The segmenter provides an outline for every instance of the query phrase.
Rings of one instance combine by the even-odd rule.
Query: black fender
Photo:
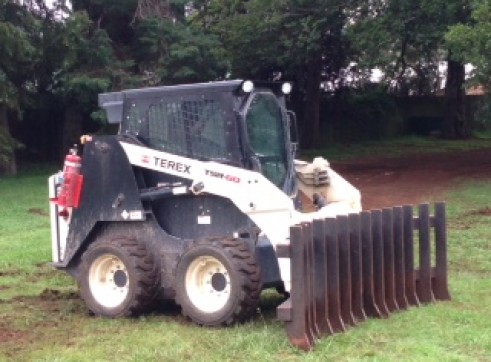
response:
[[[83,183],[79,208],[73,209],[70,222],[65,254],[63,261],[54,267],[66,268],[80,249],[84,247],[85,242],[98,222],[144,221],[146,217],[132,166],[118,140],[117,136],[98,136],[84,146],[81,169],[83,177]]]

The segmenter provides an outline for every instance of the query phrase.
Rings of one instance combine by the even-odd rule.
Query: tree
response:
[[[55,90],[59,98],[63,102],[64,116],[62,138],[62,148],[64,153],[74,143],[78,140],[83,131],[84,118],[88,118],[97,108],[97,95],[106,91],[121,89],[129,84],[131,76],[127,74],[127,64],[118,60],[115,56],[111,42],[106,31],[97,27],[95,23],[91,22],[86,12],[80,11],[71,15],[64,25],[65,34],[63,38],[65,51],[63,55],[64,61],[56,76],[56,86]]]
[[[305,146],[320,146],[321,136],[319,109],[322,83],[329,83],[335,86],[343,82],[341,75],[342,71],[349,63],[351,49],[344,30],[349,22],[350,9],[354,8],[358,1],[324,0],[307,1],[303,0],[251,0],[247,1],[235,0],[212,0],[193,2],[198,12],[194,20],[201,22],[202,27],[218,35],[223,42],[227,56],[230,60],[232,77],[254,78],[274,80],[295,80],[297,90],[296,97],[302,105],[301,117],[302,141]]]
[[[383,0],[369,2],[355,11],[353,25],[350,30],[351,37],[358,48],[360,65],[368,68],[379,67],[384,71],[387,84],[398,94],[429,94],[439,86],[438,65],[443,60],[447,60],[447,70],[445,91],[447,108],[444,122],[443,135],[448,138],[466,138],[470,136],[470,126],[464,115],[464,65],[445,44],[444,39],[448,27],[459,22],[469,22],[467,0]]]
[[[28,12],[26,7],[21,5],[16,2],[7,0],[0,0],[0,175],[11,175],[16,173],[17,169],[14,151],[19,144],[11,135],[9,124],[9,110],[20,113],[20,105],[24,98],[27,91],[33,85],[30,78],[38,56],[36,48],[32,44],[31,34],[33,29],[39,29],[35,18]]]
[[[474,0],[471,15],[471,20],[466,23],[459,23],[451,26],[445,37],[446,43],[448,47],[452,52],[454,58],[463,63],[470,63],[475,67],[473,72],[474,80],[479,84],[485,86],[488,90],[491,85],[491,59],[488,54],[491,54],[491,2],[482,0]]]
[[[205,33],[198,29],[193,27],[186,23],[176,22],[163,18],[150,17],[136,21],[135,27],[135,36],[134,51],[138,72],[144,76],[147,85],[186,83],[223,79],[228,68],[228,63],[223,58],[221,52],[221,43],[215,35]]]

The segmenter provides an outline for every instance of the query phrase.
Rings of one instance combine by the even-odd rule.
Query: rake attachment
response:
[[[420,204],[417,218],[413,214],[413,206],[403,206],[369,211],[319,220],[290,227],[290,244],[277,249],[278,257],[291,258],[291,293],[289,298],[277,308],[278,319],[285,322],[287,334],[291,343],[302,350],[310,350],[321,336],[344,331],[369,317],[385,318],[394,312],[438,300],[449,300],[447,275],[446,214],[444,202],[434,205],[434,216],[430,216],[430,204]],[[415,255],[414,235],[417,230],[418,255]],[[415,269],[415,258],[419,261],[419,269]],[[433,228],[435,237],[430,237]]]

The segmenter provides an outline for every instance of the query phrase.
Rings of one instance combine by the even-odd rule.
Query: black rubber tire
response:
[[[260,269],[252,255],[242,241],[234,239],[225,239],[217,238],[197,241],[184,253],[176,269],[176,301],[181,307],[182,314],[188,317],[197,324],[207,326],[224,326],[247,320],[255,313],[258,305],[261,291],[261,278]],[[191,300],[186,283],[186,276],[193,262],[202,257],[211,257],[220,262],[226,270],[229,280],[229,296],[224,305],[217,310],[212,312],[203,311]]]
[[[120,317],[135,316],[144,312],[151,306],[157,296],[160,282],[160,271],[154,257],[145,244],[134,239],[121,236],[95,242],[91,244],[82,256],[78,281],[81,295],[90,311],[99,316],[114,317]],[[91,268],[101,267],[106,259],[111,256],[119,259],[123,271],[119,274],[121,287],[127,292],[124,299],[111,306],[112,300],[104,305],[100,293],[93,294],[97,283],[90,276]],[[113,273],[114,279],[107,283],[107,287],[111,286],[116,290],[116,274]],[[92,269],[93,274],[97,269]]]

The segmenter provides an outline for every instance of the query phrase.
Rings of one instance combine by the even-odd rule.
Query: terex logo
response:
[[[191,165],[187,165],[183,163],[165,159],[159,158],[154,156],[154,165],[165,169],[170,169],[181,173],[185,173],[190,174],[190,169]]]
[[[146,155],[143,155],[141,158],[141,162],[147,164],[150,162],[150,157]]]
[[[240,178],[236,176],[228,175],[226,175],[220,172],[208,170],[205,170],[206,175],[209,176],[224,179],[231,182],[240,183]]]

